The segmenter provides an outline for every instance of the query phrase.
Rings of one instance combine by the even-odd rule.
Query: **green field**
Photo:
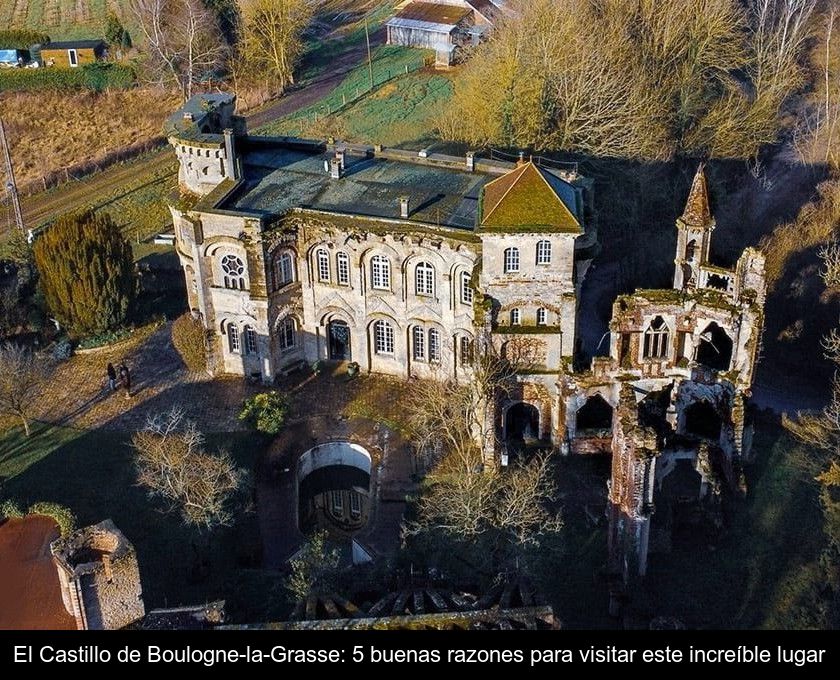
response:
[[[117,13],[133,38],[137,38],[128,8],[128,0],[3,0],[0,4],[0,26],[11,28],[24,28],[46,32],[53,41],[61,40],[103,37],[105,19],[109,9]]]
[[[452,94],[452,83],[449,77],[421,67],[431,57],[427,51],[384,45],[374,51],[372,64],[375,87],[370,92],[370,74],[366,64],[356,68],[325,98],[291,115],[261,127],[257,132],[267,135],[283,135],[324,138],[332,136],[350,141],[420,147],[433,140],[433,120],[436,113]]]

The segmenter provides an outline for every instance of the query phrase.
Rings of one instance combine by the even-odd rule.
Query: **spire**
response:
[[[699,228],[708,227],[713,224],[709,203],[709,199],[706,179],[704,169],[705,164],[701,163],[698,168],[693,180],[684,211],[680,219],[684,223],[688,226]]]

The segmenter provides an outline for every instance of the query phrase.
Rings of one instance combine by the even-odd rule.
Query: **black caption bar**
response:
[[[0,669],[24,674],[38,669],[72,666],[98,667],[103,670],[120,666],[140,666],[150,669],[246,669],[251,670],[317,666],[398,668],[434,666],[469,666],[493,664],[519,671],[559,669],[593,670],[626,667],[651,670],[692,666],[712,670],[724,667],[760,670],[775,668],[794,673],[813,673],[837,669],[840,660],[834,632],[754,632],[670,631],[666,632],[566,631],[507,631],[449,633],[426,631],[250,631],[184,632],[93,632],[78,633],[0,632]]]

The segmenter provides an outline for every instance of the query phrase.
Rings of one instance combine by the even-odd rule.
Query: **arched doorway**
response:
[[[347,323],[341,320],[331,320],[328,325],[329,358],[332,360],[343,361],[349,361],[352,359],[351,346],[351,336],[349,327]]]
[[[530,440],[538,440],[540,437],[540,422],[538,409],[533,405],[523,402],[519,402],[514,404],[507,410],[505,418],[505,434],[508,441],[521,444]]]
[[[700,335],[700,343],[696,357],[697,362],[715,370],[722,371],[729,370],[731,362],[733,343],[725,331],[716,323],[712,321]]]
[[[576,414],[576,436],[608,436],[612,430],[613,408],[600,394],[595,394],[589,398]]]
[[[684,428],[686,433],[716,442],[720,440],[722,425],[722,420],[712,404],[706,401],[701,401],[692,404],[685,409],[685,424]]]

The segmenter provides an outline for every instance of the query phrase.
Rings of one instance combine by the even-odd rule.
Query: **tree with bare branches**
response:
[[[21,345],[4,342],[0,347],[0,412],[19,418],[27,437],[31,435],[30,423],[32,410],[41,398],[42,388],[48,377],[51,363]]]
[[[220,526],[230,526],[233,520],[231,505],[235,493],[242,487],[243,475],[226,452],[206,453],[204,436],[193,422],[186,419],[181,409],[174,407],[166,413],[150,416],[144,428],[134,434],[131,442],[136,454],[138,483],[146,489],[151,497],[162,499],[168,512],[179,512],[184,524],[205,532]]]
[[[496,404],[515,387],[518,373],[539,363],[540,347],[529,338],[516,338],[506,344],[503,353],[485,333],[476,340],[471,375],[463,380],[446,379],[420,382],[414,387],[410,406],[412,439],[422,467],[426,470],[425,489],[418,502],[418,519],[406,527],[406,536],[436,535],[445,540],[481,542],[488,548],[488,556],[497,566],[527,548],[538,546],[544,538],[557,534],[562,526],[560,515],[552,506],[555,493],[550,454],[538,454],[525,462],[500,471],[486,453],[494,451],[498,442],[494,416]]]
[[[241,0],[240,45],[239,51],[243,74],[246,78],[272,81],[275,88],[281,91],[287,86],[294,83],[295,68],[303,52],[302,34],[312,19],[315,5],[308,0]]]
[[[205,75],[224,64],[228,50],[215,17],[200,0],[130,0],[129,7],[143,37],[148,56],[148,64],[151,80],[159,85],[176,87],[184,100],[191,98],[195,86]]]

